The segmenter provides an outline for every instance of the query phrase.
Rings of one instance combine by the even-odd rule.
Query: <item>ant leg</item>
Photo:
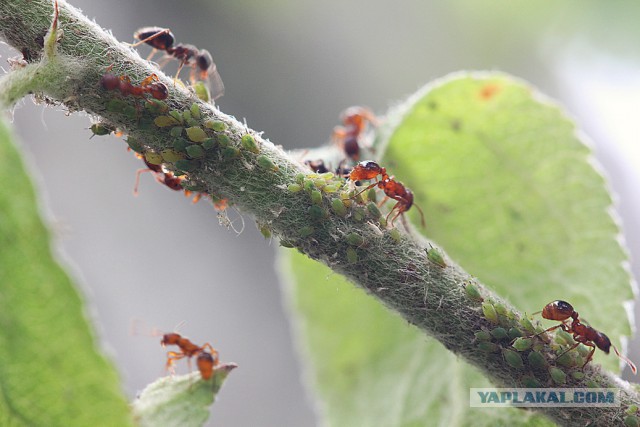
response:
[[[144,87],[150,85],[151,83],[159,81],[159,80],[158,76],[154,73],[144,79],[140,84],[140,87]]]
[[[614,346],[612,346],[617,356],[622,360],[627,363],[634,375],[637,375],[637,369],[635,365],[631,360],[619,353],[618,349]]]
[[[592,359],[596,349],[596,346],[592,343],[583,342],[582,344],[583,344],[592,348],[585,362],[582,366],[583,369]],[[580,344],[578,341],[572,348],[578,347],[576,346]]]
[[[213,348],[209,343],[205,343],[202,347],[202,349],[208,349],[212,356],[217,360],[218,356],[218,351]]]
[[[368,186],[364,189],[357,193],[349,199],[354,199],[361,194],[366,191],[371,190],[369,189],[376,187],[378,183],[377,182]]]
[[[173,351],[169,351],[167,354],[166,371],[170,371],[171,375],[175,375],[174,363],[179,360],[187,356],[183,353],[178,353]]]
[[[416,204],[412,205],[415,206],[418,210],[420,214],[421,218],[421,222],[422,228],[426,228],[426,222],[425,224],[424,214],[421,208]]]
[[[138,195],[138,190],[140,178],[140,175],[145,172],[154,172],[150,169],[146,168],[144,169],[138,169],[136,172],[136,176],[133,194],[137,197]]]
[[[582,342],[576,342],[576,343],[572,345],[569,349],[566,350],[556,357],[556,359],[560,358],[560,357],[579,346],[581,343]],[[585,363],[586,364],[590,360],[593,353],[594,350],[595,352],[595,347],[593,347],[593,351],[592,351],[590,356]],[[582,343],[584,344],[590,346],[588,343]]]
[[[157,48],[153,48],[150,54],[147,56],[146,61],[151,61],[153,57],[154,57],[158,50]]]
[[[178,79],[180,72],[184,66],[186,62],[182,61],[181,62],[176,73],[174,77],[174,84],[175,86],[175,81],[178,80]]]
[[[379,207],[379,208],[384,205],[384,202],[385,204],[388,199],[389,201],[389,197],[385,195],[384,199],[376,205]]]

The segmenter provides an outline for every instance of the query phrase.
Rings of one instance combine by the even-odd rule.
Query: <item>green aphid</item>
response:
[[[501,327],[497,327],[490,331],[490,333],[495,339],[500,340],[508,338],[507,330]]]
[[[508,315],[508,312],[506,307],[503,303],[499,302],[495,302],[497,303],[494,303],[494,308],[495,306],[496,311],[499,315],[506,316]]]
[[[261,168],[270,170],[274,171],[278,171],[279,167],[275,164],[273,162],[270,158],[264,155],[261,155],[256,158],[258,164]]]
[[[197,169],[200,164],[198,161],[185,159],[181,159],[175,162],[175,168],[182,171],[187,172],[191,172]]]
[[[548,363],[543,354],[538,351],[531,351],[527,357],[529,365],[532,369],[542,370],[547,367]]]
[[[272,237],[272,233],[270,228],[266,225],[259,225],[259,230],[265,239],[269,239]]]
[[[210,103],[211,101],[211,96],[209,88],[207,83],[202,81],[196,81],[196,83],[192,86],[195,92],[197,97],[202,101],[206,103]]]
[[[389,235],[396,243],[400,243],[401,239],[401,235],[399,230],[395,228],[389,231]]]
[[[575,360],[570,353],[564,353],[559,356],[555,361],[556,364],[561,366],[570,368],[575,366]]]
[[[332,199],[331,203],[331,207],[334,213],[342,217],[346,216],[347,210],[347,209],[343,202],[340,199],[336,198],[337,199]]]
[[[443,268],[445,268],[447,265],[444,259],[444,257],[441,251],[437,248],[432,247],[428,249],[427,250],[427,259],[430,261]]]
[[[177,110],[173,110],[169,112],[169,115],[174,118],[177,122],[182,123],[183,123],[183,117],[181,112]]]
[[[201,124],[200,123],[198,120],[191,118],[187,120],[185,120],[185,124],[189,127],[197,127]]]
[[[193,103],[190,108],[190,112],[192,117],[196,119],[200,119],[201,117],[201,111],[199,106],[197,103]]]
[[[208,138],[208,136],[205,131],[201,128],[197,126],[193,127],[189,127],[185,129],[188,137],[191,141],[198,143],[203,142],[204,140]]]
[[[164,127],[173,126],[180,123],[180,122],[173,117],[169,116],[162,115],[164,116],[159,116],[154,119],[154,124],[159,127]]]
[[[566,383],[567,377],[566,373],[562,370],[556,367],[550,367],[549,369],[549,373],[551,377],[551,378],[556,384],[561,385]]]
[[[156,114],[161,114],[165,113],[169,110],[169,106],[164,102],[159,100],[153,99],[149,99],[144,105],[145,109],[150,113],[155,115]]]
[[[313,234],[315,230],[314,229],[313,227],[309,226],[303,226],[299,231],[299,233],[298,233],[301,238],[305,238]]]
[[[144,148],[140,142],[136,139],[130,136],[129,136],[126,141],[129,147],[134,151],[138,153],[142,154],[144,150]]]
[[[532,323],[531,322],[528,317],[525,316],[520,319],[520,323],[521,325],[527,333],[531,334],[535,334],[536,330]]]
[[[317,205],[321,205],[322,203],[322,194],[320,191],[316,190],[312,190],[310,194],[312,204]]]
[[[488,321],[494,324],[498,324],[499,320],[498,313],[497,313],[493,304],[487,301],[482,303],[482,310],[485,317]]]
[[[327,185],[326,181],[320,178],[315,178],[317,179],[313,179],[314,185],[315,183],[316,188],[321,189],[322,189]]]
[[[640,426],[640,421],[636,416],[632,415],[628,415],[624,420],[625,427],[636,427]]]
[[[367,204],[367,209],[369,213],[372,217],[376,219],[380,217],[381,216],[381,212],[380,211],[374,202],[369,202],[371,203]]]
[[[347,261],[352,264],[357,262],[358,260],[358,254],[355,248],[349,247],[346,251]]]
[[[303,186],[305,192],[309,192],[316,190],[314,182],[311,180],[305,180]]]
[[[352,246],[357,246],[359,247],[363,245],[365,241],[363,237],[358,234],[354,232],[347,234],[346,239],[347,243]]]
[[[186,147],[190,145],[190,143],[186,140],[182,138],[178,138],[173,141],[173,148],[178,152],[182,153],[186,153]]]
[[[508,332],[509,338],[511,339],[515,339],[523,336],[522,332],[518,329],[513,327],[511,327]]]
[[[302,190],[302,186],[301,185],[296,183],[297,184],[291,184],[287,186],[288,191],[295,193],[299,192]]]
[[[225,135],[217,135],[217,141],[219,145],[223,148],[225,148],[231,145],[231,140],[229,136]]]
[[[322,190],[325,193],[330,193],[328,194],[335,193],[338,189],[339,187],[335,185],[327,185],[323,187]]]
[[[522,384],[527,388],[541,388],[542,386],[541,382],[534,377],[530,376],[526,376],[522,378]]]
[[[325,210],[320,206],[316,205],[313,205],[309,207],[308,211],[312,221],[317,222],[324,220],[327,216],[327,214]]]
[[[381,228],[386,229],[388,224],[387,221],[387,219],[385,217],[381,216],[380,218],[379,216],[379,222]]]
[[[334,175],[332,172],[327,172],[320,174],[319,177],[327,181],[329,181],[333,179]]]
[[[359,222],[363,221],[366,217],[366,211],[361,207],[355,207],[353,211],[353,219]]]
[[[492,339],[492,335],[487,331],[482,330],[480,331],[474,333],[474,334],[477,340],[480,341],[491,341]]]
[[[517,369],[521,369],[524,367],[524,363],[522,357],[519,353],[509,349],[503,349],[502,353],[505,360],[510,367]]]
[[[164,161],[165,162],[170,163],[174,163],[179,160],[185,157],[181,154],[174,150],[170,149],[165,149],[160,152],[161,155]]]
[[[162,154],[151,151],[147,151],[144,155],[146,162],[153,165],[160,165],[163,163],[163,159]]]
[[[205,150],[199,145],[191,145],[187,147],[186,148],[186,152],[189,157],[198,159],[199,158],[203,158],[205,155]]]
[[[112,99],[107,102],[107,103],[106,107],[107,111],[117,113],[122,113],[124,110],[128,105],[126,102],[120,99]]]
[[[468,282],[466,283],[465,284],[465,291],[468,297],[475,301],[481,302],[484,300],[480,293],[480,292],[477,286],[472,282]],[[497,317],[497,312],[496,315]]]
[[[579,381],[585,378],[585,373],[581,371],[573,371],[571,374],[572,378]]]
[[[216,145],[216,141],[212,138],[208,138],[201,143],[201,145],[205,150],[209,150],[213,149]]]
[[[371,188],[367,193],[367,199],[375,204],[377,201],[377,196],[375,188]]]
[[[530,338],[526,338],[520,337],[516,339],[515,340],[512,345],[516,350],[521,352],[530,349],[534,341]]]
[[[570,333],[567,332],[562,330],[558,330],[555,339],[556,342],[561,345],[573,345],[574,342],[573,337]]]
[[[102,136],[107,135],[115,131],[115,127],[105,123],[95,123],[91,125],[90,129],[93,133],[94,135],[98,136]]]
[[[127,105],[122,111],[123,115],[130,119],[137,119],[138,117],[138,112],[136,108],[132,106]]]
[[[204,126],[209,129],[211,129],[217,132],[221,132],[227,129],[227,125],[224,122],[217,120],[210,119],[204,122]]]
[[[175,126],[170,130],[170,134],[171,136],[176,138],[181,137],[184,130],[184,127],[180,126]],[[164,116],[167,117],[169,116]]]
[[[499,351],[500,347],[496,344],[491,342],[486,341],[482,341],[477,344],[477,348],[481,351],[489,353],[494,353]]]
[[[182,116],[184,121],[187,121],[192,120],[192,116],[190,110],[186,110],[182,112]]]
[[[239,149],[235,147],[230,146],[225,148],[222,151],[222,157],[227,160],[234,159],[240,156],[240,151]]]
[[[256,141],[252,135],[246,134],[241,138],[241,145],[244,149],[256,154],[260,152],[260,150],[258,146]]]
[[[303,184],[304,184],[305,179],[305,175],[301,173],[297,173],[295,177],[296,182],[302,185]]]

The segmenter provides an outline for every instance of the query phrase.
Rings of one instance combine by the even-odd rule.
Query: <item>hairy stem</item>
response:
[[[527,329],[523,315],[480,284],[458,266],[431,261],[425,251],[429,244],[382,226],[376,212],[340,195],[345,183],[330,177],[323,183],[309,177],[309,171],[282,150],[233,118],[198,98],[193,91],[178,84],[66,3],[61,3],[57,47],[44,54],[43,50],[52,19],[53,7],[49,0],[6,0],[0,2],[0,35],[20,52],[29,64],[5,76],[0,84],[3,95],[0,99],[7,106],[26,93],[38,93],[53,102],[62,103],[72,110],[84,110],[128,134],[129,145],[152,162],[159,160],[167,169],[185,173],[185,187],[226,199],[254,217],[262,228],[276,234],[285,246],[293,247],[344,275],[427,334],[439,340],[449,349],[480,369],[498,385],[506,387],[541,386],[620,388],[622,406],[615,408],[540,408],[542,412],[562,425],[620,425],[630,405],[640,405],[640,397],[630,385],[590,362],[585,368],[555,366],[555,348],[541,340],[536,348],[517,352],[508,343],[483,347],[474,334],[497,327]],[[162,103],[154,103],[103,89],[99,81],[106,72],[128,76],[134,84],[155,73],[169,90],[169,97]],[[534,349],[543,358],[534,364],[529,356]],[[39,78],[44,68],[47,78]]]

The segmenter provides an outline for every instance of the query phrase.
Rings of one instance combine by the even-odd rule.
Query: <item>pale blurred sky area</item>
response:
[[[317,146],[327,141],[342,109],[351,105],[366,105],[380,113],[431,80],[459,70],[500,70],[524,79],[564,105],[593,142],[596,157],[601,162],[615,191],[636,278],[640,273],[640,202],[636,196],[640,183],[640,119],[640,54],[636,47],[640,34],[640,3],[635,0],[608,2],[589,0],[560,1],[472,0],[325,1],[293,0],[259,1],[75,0],[71,2],[123,41],[133,41],[132,34],[138,27],[153,25],[171,28],[178,41],[211,50],[227,90],[218,105],[286,149]],[[209,203],[194,205],[143,175],[139,197],[133,197],[134,172],[143,165],[115,137],[91,137],[89,117],[43,108],[28,100],[15,110],[14,124],[36,179],[61,252],[82,285],[101,341],[120,371],[129,397],[164,373],[164,353],[157,337],[130,334],[131,320],[140,320],[148,332],[153,327],[168,331],[186,320],[180,331],[198,342],[211,342],[220,352],[223,360],[236,362],[241,367],[232,373],[212,411],[211,424],[229,427],[315,426],[313,400],[306,395],[274,267],[275,243],[263,239],[248,216],[241,236],[220,225]],[[631,358],[640,360],[637,339],[632,342]],[[228,217],[238,229],[242,222],[232,209]],[[15,53],[2,46],[2,64]],[[75,162],[67,162],[71,151]]]

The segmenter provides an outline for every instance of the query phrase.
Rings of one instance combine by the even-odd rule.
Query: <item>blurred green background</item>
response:
[[[640,129],[640,55],[638,49],[640,5],[637,1],[444,1],[402,0],[393,2],[371,1],[224,1],[78,0],[71,2],[121,40],[131,42],[134,30],[151,24],[171,28],[178,41],[211,50],[227,90],[219,106],[286,149],[317,146],[328,141],[341,111],[352,104],[367,105],[380,114],[427,82],[457,70],[501,70],[522,78],[565,105],[592,140],[596,155],[619,198],[617,208],[632,257],[640,259],[640,204],[636,195],[640,184],[640,152],[636,144]],[[36,106],[29,99],[14,111],[14,124],[42,193],[42,206],[57,237],[56,248],[81,283],[103,346],[122,373],[124,387],[130,396],[164,373],[164,352],[157,337],[148,336],[153,327],[168,331],[185,320],[179,331],[197,342],[211,342],[224,360],[239,363],[212,411],[212,424],[228,426],[313,426],[315,405],[304,393],[303,371],[296,357],[273,266],[275,242],[264,241],[249,217],[242,236],[217,225],[216,212],[204,201],[195,206],[143,175],[139,197],[132,197],[135,170],[143,166],[116,137],[89,138],[90,118]],[[230,208],[229,219],[241,229],[241,218]],[[633,341],[631,357],[639,362],[638,340]],[[630,264],[636,276],[640,273],[640,262]],[[3,58],[16,54],[2,45]],[[74,152],[74,163],[68,163],[68,152]],[[129,333],[135,320],[138,333]],[[530,312],[539,307],[519,307]],[[549,300],[563,297],[550,293]],[[140,47],[143,58],[149,50]]]

